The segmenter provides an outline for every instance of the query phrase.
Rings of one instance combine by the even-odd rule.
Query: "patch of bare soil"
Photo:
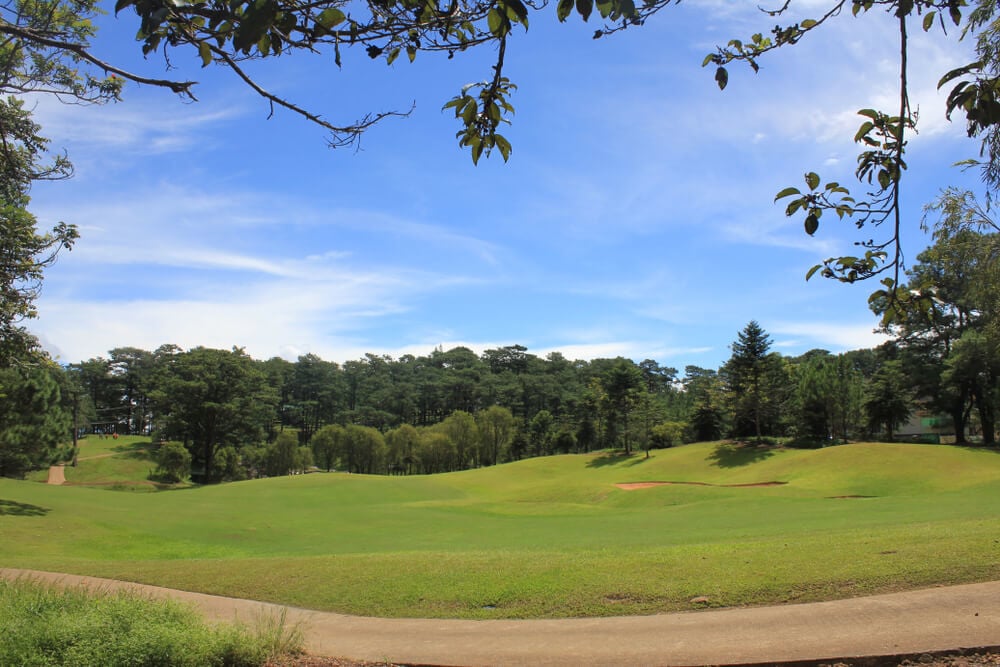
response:
[[[788,482],[778,481],[772,481],[752,483],[732,484],[716,484],[694,481],[647,481],[643,482],[617,483],[615,486],[624,490],[634,490],[654,487],[666,485],[688,485],[727,488],[767,487],[784,485]]]
[[[48,473],[47,484],[54,485],[60,485],[65,484],[65,474],[63,466],[59,465],[60,466],[51,466]]]
[[[962,651],[946,652],[901,658],[897,657],[873,657],[853,659],[849,661],[829,663],[814,663],[819,667],[973,667],[1000,666],[1000,654],[992,650],[977,652],[977,648]]]

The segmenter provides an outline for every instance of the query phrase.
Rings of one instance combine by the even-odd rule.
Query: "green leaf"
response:
[[[386,64],[391,65],[399,55],[400,51],[399,46],[390,51],[386,58]]]
[[[822,265],[814,265],[807,273],[805,278],[807,282],[818,270],[822,268]]]
[[[933,25],[934,20],[937,12],[931,11],[924,16],[922,28],[926,33]]]
[[[593,0],[576,0],[576,7],[578,12],[585,21],[587,21],[593,9]]]
[[[724,90],[728,83],[728,73],[725,68],[720,66],[717,70],[715,75],[715,79],[720,89],[720,90]]]
[[[506,33],[506,30],[501,31],[505,23],[505,18],[494,8],[488,12],[487,18],[489,31],[496,36],[501,36]]]
[[[528,17],[528,10],[521,0],[505,0],[504,4],[506,8],[506,13],[510,19],[511,18],[522,24],[527,25]]]
[[[779,192],[774,199],[775,202],[785,197],[793,195],[800,195],[801,193],[799,189],[792,187],[787,187]]]
[[[501,135],[497,134],[495,137],[496,145],[502,155],[504,162],[507,162],[511,153],[512,149],[511,145],[507,139]]]
[[[817,25],[817,21],[811,19],[807,19],[802,21],[800,25],[802,29],[807,30],[812,28]]]
[[[570,15],[574,6],[574,0],[559,0],[557,7],[557,17],[560,22],[564,22]]]
[[[954,24],[954,25],[958,26],[960,24],[962,16],[959,8],[956,3],[951,6],[949,10],[950,16]]]
[[[203,66],[204,67],[210,64],[212,60],[212,54],[211,49],[208,43],[204,41],[200,41],[198,45],[199,54],[201,58]]]
[[[819,224],[818,218],[815,214],[811,213],[806,217],[804,225],[806,233],[811,236],[814,235],[818,228]]]
[[[701,67],[704,67],[711,63],[715,61],[716,55],[712,53],[707,54],[704,59]]]
[[[346,15],[339,9],[331,6],[320,13],[316,20],[320,25],[327,29],[331,29],[346,20]]]
[[[633,0],[618,0],[617,17],[615,18],[633,18],[636,14],[636,9]]]
[[[794,200],[790,202],[786,208],[785,213],[786,217],[790,217],[801,208],[803,207],[804,203],[804,198],[800,198]]]
[[[860,127],[854,138],[854,142],[861,142],[874,127],[874,123],[871,121],[865,121]]]
[[[938,82],[937,87],[940,88],[945,84],[954,79],[968,74],[974,70],[980,68],[983,64],[980,62],[976,62],[950,71],[943,76]]]
[[[807,185],[810,190],[814,190],[818,187],[820,183],[820,179],[819,175],[814,172],[809,172],[805,174],[805,181]]]

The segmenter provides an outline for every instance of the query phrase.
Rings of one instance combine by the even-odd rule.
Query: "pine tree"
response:
[[[778,389],[775,374],[775,362],[781,360],[769,356],[771,341],[768,335],[753,319],[738,335],[737,341],[732,344],[733,355],[724,367],[723,372],[733,408],[733,427],[735,435],[742,436],[753,434],[759,443],[765,432],[765,427],[775,402],[770,392]]]
[[[55,377],[58,370],[44,364],[21,369],[0,369],[0,477],[21,477],[28,471],[49,465],[58,454],[58,445],[69,440],[71,419],[69,413],[62,409],[59,385]]]

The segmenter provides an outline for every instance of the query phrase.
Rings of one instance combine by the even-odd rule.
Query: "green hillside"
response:
[[[92,488],[0,480],[0,564],[113,577],[201,591],[367,615],[493,618],[649,613],[708,605],[721,606],[812,600],[929,585],[996,578],[1000,571],[1000,453],[941,446],[862,444],[807,451],[742,448],[720,443],[704,443],[627,458],[606,454],[559,456],[439,476],[387,477],[317,474],[145,494],[120,494]],[[630,491],[616,485],[639,482],[675,482]]]

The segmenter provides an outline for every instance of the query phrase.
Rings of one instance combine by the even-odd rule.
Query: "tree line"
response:
[[[220,481],[318,468],[388,474],[433,473],[491,465],[533,456],[616,448],[627,453],[722,437],[751,438],[795,437],[803,444],[824,444],[834,439],[870,437],[878,414],[871,394],[893,366],[884,350],[864,350],[835,356],[818,349],[796,358],[770,351],[770,337],[753,321],[738,336],[731,359],[718,370],[687,366],[683,375],[650,359],[638,363],[624,358],[571,361],[557,352],[540,358],[519,344],[487,350],[481,356],[463,347],[395,359],[372,354],[340,365],[309,354],[293,362],[278,358],[255,360],[243,351],[163,346],[153,351],[127,347],[65,368],[51,364],[8,370],[0,380],[8,394],[0,416],[0,475],[16,475],[72,454],[69,431],[142,435],[176,444],[166,451],[203,481]],[[904,379],[891,390],[905,394]]]
[[[0,368],[0,475],[13,476],[73,455],[77,433],[144,435],[173,445],[165,451],[176,462],[165,470],[191,470],[201,481],[219,481],[317,468],[381,474],[425,474],[479,467],[530,457],[609,448],[630,452],[729,437],[760,442],[778,439],[799,446],[817,446],[860,439],[893,439],[901,425],[918,409],[962,445],[972,439],[994,445],[1000,393],[1000,227],[971,193],[947,189],[927,212],[937,216],[932,244],[906,273],[907,298],[875,297],[870,304],[891,340],[878,348],[833,354],[821,349],[790,357],[774,351],[769,334],[754,320],[737,333],[729,358],[718,370],[689,365],[682,372],[653,360],[610,359],[570,360],[557,351],[540,357],[519,344],[476,352],[464,346],[399,357],[372,354],[340,364],[309,353],[291,361],[280,358],[255,360],[242,350],[119,347],[102,356],[62,367],[48,360],[11,364]]]

